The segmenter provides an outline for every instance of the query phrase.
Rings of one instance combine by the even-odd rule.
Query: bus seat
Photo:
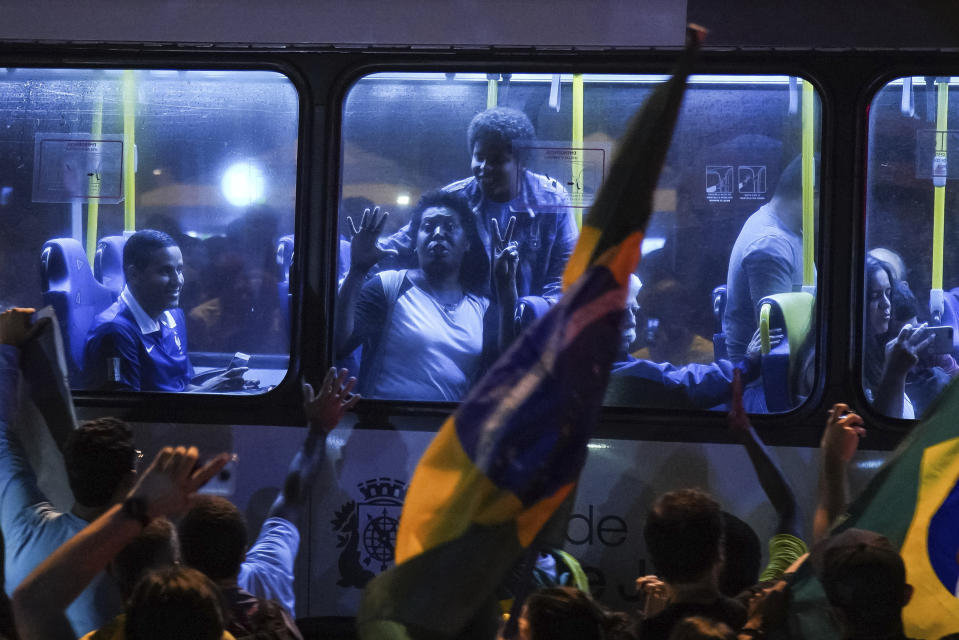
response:
[[[714,359],[716,361],[728,359],[725,340],[725,334],[723,328],[723,323],[727,300],[727,289],[725,283],[714,288],[712,292],[712,306],[714,318],[714,333],[713,337]]]
[[[943,299],[944,305],[943,314],[940,324],[944,326],[951,326],[953,329],[953,347],[952,354],[954,357],[959,355],[959,288],[955,288],[944,293]]]
[[[60,238],[47,241],[41,250],[41,279],[43,303],[53,307],[61,326],[66,352],[70,378],[77,382],[82,372],[83,354],[88,332],[96,316],[114,302],[114,296],[110,290],[95,280],[82,245],[77,240],[70,238]]]
[[[538,296],[523,296],[517,302],[515,315],[516,329],[516,333],[518,334],[535,322],[539,318],[546,314],[550,307],[549,303],[545,298]]]
[[[125,276],[123,270],[122,258],[126,237],[119,235],[102,237],[98,242],[94,258],[93,269],[94,278],[114,294],[113,295],[115,301],[125,286]]]
[[[772,412],[788,411],[798,404],[802,378],[805,367],[809,364],[812,345],[814,306],[815,298],[807,292],[795,292],[766,296],[760,302],[760,332],[768,337],[770,330],[778,328],[783,329],[783,341],[777,346],[761,356],[762,381],[768,410]]]
[[[293,262],[295,244],[293,234],[282,236],[278,241],[276,253],[276,261],[279,272],[277,287],[278,301],[284,327],[290,327],[290,310],[292,302],[290,288],[290,274]]]

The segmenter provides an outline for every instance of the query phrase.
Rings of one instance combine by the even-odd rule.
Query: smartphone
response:
[[[227,369],[231,369],[241,367],[247,367],[251,356],[247,354],[240,352],[236,352],[228,365]]]
[[[937,354],[942,354],[951,353],[953,349],[953,327],[949,326],[934,326],[925,328],[928,333],[932,333],[934,337],[928,348],[930,353]]]
[[[207,482],[197,493],[230,497],[236,493],[236,476],[238,469],[238,457],[235,453],[232,458],[222,470]],[[204,465],[198,463],[198,468]]]

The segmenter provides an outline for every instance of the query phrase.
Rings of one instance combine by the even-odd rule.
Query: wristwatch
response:
[[[136,496],[130,496],[122,504],[121,512],[130,518],[139,521],[145,527],[150,523],[151,519],[148,513],[148,505],[145,498]]]

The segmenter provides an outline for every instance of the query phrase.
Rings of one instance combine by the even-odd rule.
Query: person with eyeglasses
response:
[[[388,215],[377,208],[365,212],[358,227],[352,221],[351,266],[339,292],[335,320],[335,343],[337,358],[344,358],[362,346],[358,388],[364,397],[432,401],[460,401],[497,350],[510,340],[516,299],[517,245],[512,240],[514,221],[507,222],[503,235],[495,228],[494,279],[498,304],[492,306],[489,294],[489,260],[467,201],[456,194],[437,190],[423,196],[413,211],[410,225],[415,237],[416,268],[382,271],[367,280],[367,273],[391,252],[376,245]]]
[[[68,480],[75,499],[71,510],[60,512],[40,490],[35,472],[28,460],[18,434],[11,427],[18,411],[18,383],[20,375],[21,347],[43,329],[43,324],[32,321],[33,309],[11,309],[0,314],[0,522],[5,546],[4,589],[9,595],[31,571],[56,549],[113,506],[123,501],[137,480],[137,465],[142,455],[133,445],[132,431],[128,424],[115,418],[101,418],[83,423],[70,433],[62,449]],[[65,612],[77,636],[97,628],[122,610],[122,600],[118,587],[106,574],[100,573]]]

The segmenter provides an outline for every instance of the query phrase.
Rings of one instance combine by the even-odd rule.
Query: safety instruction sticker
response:
[[[915,178],[920,179],[932,179],[937,186],[945,186],[946,179],[956,179],[959,175],[959,130],[943,130],[927,129],[917,131],[916,162],[916,169]]]
[[[525,153],[527,168],[536,173],[543,175],[552,182],[564,188],[569,194],[573,209],[584,209],[591,206],[605,177],[610,153],[609,145],[600,143],[582,147],[571,147],[568,142],[548,142],[538,141],[527,146],[521,143],[514,143],[514,152]]]
[[[765,200],[767,196],[767,165],[740,165],[714,164],[705,166],[705,196],[707,201],[717,203],[729,203],[735,198],[742,200]]]
[[[103,203],[119,203],[123,200],[122,184],[123,134],[102,134],[94,137],[90,134],[37,133],[35,141],[35,150],[32,198],[34,202],[65,203],[85,199],[95,199]]]

